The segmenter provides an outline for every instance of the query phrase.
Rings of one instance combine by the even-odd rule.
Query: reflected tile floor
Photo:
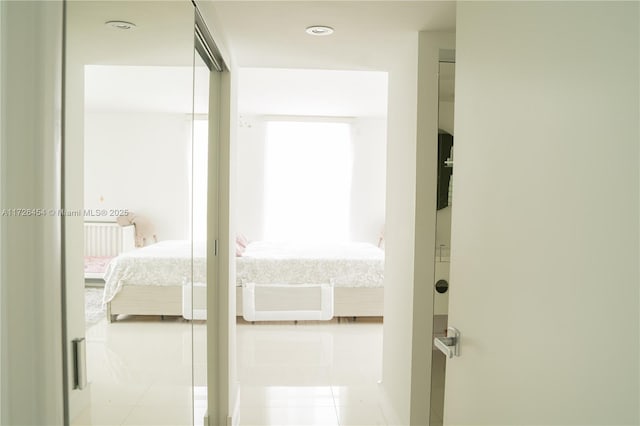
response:
[[[240,425],[354,425],[370,426],[387,424],[382,411],[378,381],[381,377],[382,359],[382,323],[378,320],[359,319],[355,322],[301,323],[295,325],[291,323],[249,324],[239,321],[237,329],[238,367],[240,386]]]
[[[88,387],[90,398],[88,406],[73,417],[71,424],[75,426],[86,425],[168,425],[173,426],[202,425],[206,406],[206,328],[203,322],[192,323],[176,318],[162,320],[158,317],[123,318],[109,325],[105,319],[87,329],[86,342]],[[79,403],[72,394],[70,398],[71,405]]]
[[[249,324],[239,320],[237,328],[237,364],[240,389],[240,425],[386,425],[378,392],[382,363],[382,322],[360,318],[355,322]],[[72,425],[202,425],[206,404],[206,329],[203,323],[191,323],[178,319],[160,321],[158,317],[137,317],[108,324],[105,319],[87,330],[87,369],[91,403],[73,418]],[[194,338],[193,354],[191,350],[192,329]],[[192,355],[194,362],[194,371],[192,376]]]

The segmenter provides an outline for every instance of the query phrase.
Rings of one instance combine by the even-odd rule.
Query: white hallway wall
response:
[[[397,47],[389,61],[389,74],[386,207],[385,242],[386,251],[385,266],[385,293],[382,388],[390,404],[385,413],[391,424],[409,424],[411,401],[412,365],[412,345],[414,273],[416,162],[418,56],[418,34],[408,34],[396,41]]]
[[[109,112],[87,112],[85,116],[85,209],[127,209],[148,218],[154,226],[159,240],[188,238],[189,220],[189,193],[190,117],[186,114],[177,114],[146,112],[125,113]]]
[[[456,169],[454,199],[449,323],[461,329],[463,355],[447,366],[445,425],[487,424],[575,424],[630,425],[639,423],[639,255],[638,200],[640,119],[639,95],[640,9],[637,2],[465,2],[458,5],[457,30]],[[491,306],[477,302],[492,294]],[[506,356],[495,356],[507,348]]]
[[[353,165],[350,217],[350,236],[353,241],[364,241],[377,244],[380,231],[384,224],[385,210],[386,164],[386,118],[378,117],[360,117],[354,120],[352,129]],[[266,125],[263,118],[255,116],[243,116],[238,131],[238,231],[245,234],[250,240],[261,240],[264,234],[264,186]]]
[[[0,323],[2,347],[0,366],[2,373],[1,425],[16,425],[63,424],[62,324],[61,311],[61,218],[56,216],[36,217],[14,216],[2,218],[0,297],[2,316]],[[63,11],[61,2],[0,2],[2,25],[0,37],[2,110],[0,141],[2,153],[1,207],[6,209],[35,208],[61,208],[61,182],[60,178],[62,82],[62,29]]]

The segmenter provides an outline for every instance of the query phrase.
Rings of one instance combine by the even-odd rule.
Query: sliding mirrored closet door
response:
[[[442,338],[447,336],[448,320],[449,277],[451,244],[451,230],[453,178],[454,116],[454,91],[455,73],[454,52],[447,51],[446,59],[442,58],[439,64],[438,127],[437,182],[436,243],[434,265],[434,317],[433,338]],[[443,421],[446,356],[442,352],[434,348],[432,361],[431,380],[431,405],[430,426],[441,426]]]
[[[212,178],[212,188],[216,188],[215,177],[209,167],[209,154],[215,154],[215,149],[210,149],[209,125],[210,81],[212,71],[206,43],[201,37],[202,24],[196,11],[196,31],[194,51],[192,136],[190,189],[191,207],[192,274],[192,283],[185,289],[190,290],[184,294],[185,318],[192,320],[193,327],[194,407],[193,405],[195,423],[200,424],[207,413],[207,332],[206,328],[207,310],[208,267],[208,253],[210,248],[216,248],[208,246],[209,182]]]
[[[65,219],[66,271],[66,331],[68,368],[67,419],[70,424],[175,425],[202,424],[206,407],[206,305],[200,292],[206,293],[206,204],[206,160],[208,99],[208,70],[203,73],[202,61],[194,46],[195,7],[188,1],[94,1],[66,3],[65,207],[83,212]]]

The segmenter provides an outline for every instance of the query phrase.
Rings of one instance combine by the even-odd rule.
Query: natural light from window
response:
[[[352,159],[351,150],[351,127],[349,123],[342,122],[306,121],[267,121],[265,172],[265,239],[272,241],[297,242],[332,242],[347,241],[349,234],[349,217]]]

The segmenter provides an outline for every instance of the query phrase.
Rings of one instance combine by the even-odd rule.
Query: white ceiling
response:
[[[359,70],[388,70],[388,62],[409,36],[417,36],[417,32],[423,30],[440,31],[453,30],[455,26],[455,2],[451,1],[236,1],[214,1],[215,10],[218,16],[221,29],[238,64],[245,67],[260,67]],[[336,29],[332,36],[316,37],[305,34],[305,28],[311,25],[327,25]]]
[[[188,0],[172,1],[138,1],[134,0],[80,1],[67,1],[67,56],[87,64],[179,66],[190,66],[193,61],[193,31],[194,25],[193,8]],[[110,20],[122,20],[135,23],[137,29],[126,31],[116,30],[103,24]]]
[[[353,116],[386,114],[386,72],[358,74],[354,70],[387,71],[395,52],[420,30],[453,30],[455,26],[455,2],[425,1],[205,1],[216,10],[222,33],[237,64],[242,68],[239,73],[239,108],[241,113],[250,114]],[[104,109],[155,110],[188,112],[192,109],[182,94],[190,93],[187,67],[181,73],[176,66],[189,66],[193,60],[193,11],[187,0],[174,1],[73,1],[68,4],[69,39],[68,54],[85,64],[126,65],[126,68],[106,67],[95,69],[87,90],[87,108]],[[327,37],[311,37],[304,31],[307,26],[319,24],[332,26],[336,33]],[[104,21],[116,19],[134,22],[139,26],[133,31],[116,31],[105,26]]]
[[[239,83],[239,108],[241,113],[299,115],[360,116],[387,116],[387,73],[358,73],[353,70],[387,71],[397,51],[421,30],[443,31],[455,29],[455,1],[247,1],[214,1],[215,10],[223,33],[237,64],[243,67],[257,67],[252,69],[241,69]],[[305,34],[305,28],[311,25],[330,25],[335,31],[332,36],[316,37]]]

